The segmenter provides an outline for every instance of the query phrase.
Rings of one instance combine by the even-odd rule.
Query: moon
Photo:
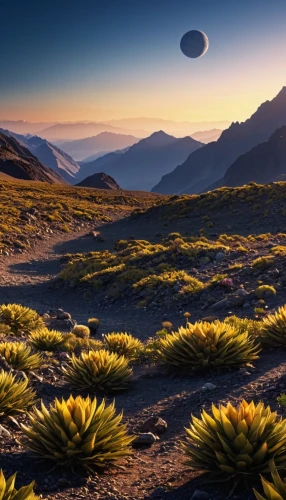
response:
[[[193,58],[198,58],[204,55],[207,51],[209,47],[209,43],[207,35],[203,32],[198,30],[191,30],[183,35],[180,43],[180,47],[182,52],[186,57]]]

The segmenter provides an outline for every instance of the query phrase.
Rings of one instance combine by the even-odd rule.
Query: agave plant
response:
[[[33,489],[34,487],[34,482],[33,482],[26,486],[21,487],[19,490],[15,490],[16,473],[10,477],[6,480],[2,470],[0,472],[0,500],[37,500],[38,498],[34,493]]]
[[[123,355],[130,359],[135,359],[142,348],[142,343],[137,339],[131,335],[126,333],[113,333],[115,332],[104,335],[103,339],[107,349],[111,352],[116,353],[119,355]]]
[[[25,411],[28,407],[33,405],[35,403],[36,397],[35,399],[36,393],[32,389],[28,387],[28,379],[21,380],[17,380],[15,376],[2,370],[0,373],[0,415],[9,415]]]
[[[233,366],[241,366],[258,358],[259,349],[249,337],[247,332],[240,333],[230,325],[217,321],[213,323],[201,322],[193,324],[188,323],[187,328],[182,327],[175,333],[169,334],[160,339],[158,352],[161,359],[168,367],[175,369],[199,370],[213,367],[217,368]]]
[[[62,368],[66,378],[76,388],[84,390],[94,390],[99,389],[108,392],[115,392],[124,389],[131,379],[132,374],[132,370],[129,366],[127,361],[124,356],[119,356],[114,353],[110,353],[104,350],[100,350],[96,351],[90,351],[87,353],[82,353],[79,358],[73,354],[71,358],[71,365],[66,368]]]
[[[212,414],[202,411],[201,418],[192,417],[191,427],[186,429],[187,441],[182,445],[188,457],[187,465],[194,469],[218,473],[230,476],[246,477],[246,475],[264,472],[269,469],[269,462],[274,459],[276,466],[286,464],[286,420],[278,419],[277,413],[272,411],[261,402],[257,405],[252,401],[249,405],[246,401],[242,401],[237,410],[229,403],[225,406],[217,407],[212,404]]]
[[[90,334],[90,328],[84,325],[77,325],[72,329],[71,333],[80,338],[85,338],[85,339],[89,338]]]
[[[263,319],[264,326],[262,332],[262,341],[272,346],[286,346],[286,304],[282,307],[278,308],[278,310],[274,315],[269,315]]]
[[[261,476],[261,479],[265,497],[259,494],[255,489],[253,490],[257,500],[286,500],[286,484],[281,479],[275,467],[274,463],[271,463],[270,470],[271,468],[271,473],[273,482],[268,482],[265,478]]]
[[[73,466],[81,465],[91,469],[103,467],[116,460],[131,454],[129,446],[134,438],[127,434],[126,426],[121,424],[122,414],[117,414],[113,403],[106,407],[104,399],[99,406],[95,397],[92,401],[89,396],[85,399],[79,396],[74,399],[72,395],[66,400],[55,400],[48,410],[42,402],[40,410],[36,408],[29,414],[30,426],[22,425],[22,429],[26,437],[25,445],[37,455],[55,461],[58,465]]]
[[[34,330],[35,330],[44,326],[44,322],[37,312],[29,308],[16,304],[10,304],[6,305],[4,304],[0,306],[0,323],[4,323],[10,327],[12,333],[19,337],[22,334],[27,334]]]
[[[32,353],[31,348],[22,342],[2,342],[0,345],[0,354],[12,368],[20,370],[25,372],[39,368],[42,362],[42,357],[37,353]]]
[[[60,348],[65,342],[65,335],[59,331],[53,330],[49,330],[46,328],[42,328],[42,329],[35,331],[30,334],[29,339],[32,345],[36,348],[40,350],[47,351],[54,351]]]

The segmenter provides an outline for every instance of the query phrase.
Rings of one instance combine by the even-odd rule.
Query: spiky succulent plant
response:
[[[37,312],[29,308],[16,304],[7,304],[9,305],[2,304],[0,307],[0,323],[4,323],[10,327],[12,333],[18,336],[22,334],[27,334],[36,329],[44,327],[44,322]]]
[[[48,330],[46,327],[41,329],[33,332],[29,335],[29,339],[31,343],[36,349],[46,351],[54,351],[58,349],[65,344],[65,335],[61,332],[54,330]]]
[[[113,332],[106,335],[104,335],[103,339],[107,349],[111,352],[116,353],[119,355],[123,355],[130,359],[136,358],[143,346],[141,342],[130,334],[126,333],[117,333]]]
[[[265,497],[258,493],[255,489],[253,490],[257,500],[286,500],[286,483],[282,481],[279,474],[276,469],[274,463],[271,463],[270,468],[273,482],[268,482],[265,478],[261,476],[261,479]]]
[[[277,413],[272,411],[261,402],[255,406],[253,401],[249,404],[243,400],[236,410],[229,402],[226,406],[217,407],[212,404],[212,414],[202,411],[201,418],[192,417],[191,427],[186,429],[187,439],[183,446],[184,450],[188,457],[187,465],[194,469],[222,474],[229,476],[245,477],[250,474],[255,474],[267,471],[269,467],[269,462],[274,459],[276,466],[286,464],[286,420],[278,419]]]
[[[84,325],[77,325],[72,329],[71,333],[80,338],[89,338],[90,334],[90,328]]]
[[[37,353],[32,353],[31,348],[27,345],[22,342],[2,342],[0,345],[0,355],[2,355],[6,361],[12,368],[17,369],[23,371],[30,371],[39,368],[42,362],[42,357]]]
[[[129,446],[134,438],[127,434],[126,426],[121,424],[122,414],[117,414],[113,403],[106,407],[104,399],[99,406],[95,397],[92,401],[89,396],[85,399],[80,396],[75,398],[71,396],[66,400],[60,400],[56,399],[48,410],[42,402],[40,410],[36,408],[29,414],[30,426],[21,426],[26,437],[25,445],[37,455],[56,462],[61,465],[74,467],[80,465],[92,469],[103,467],[116,460],[131,454]]]
[[[263,319],[262,342],[272,346],[286,346],[286,304],[282,307],[278,308],[278,310],[275,314],[269,315]]]
[[[21,487],[19,490],[16,490],[15,485],[16,477],[16,473],[7,479],[6,480],[2,470],[0,472],[0,500],[37,500],[38,498],[34,493],[33,489],[34,487],[34,482],[33,482],[26,486]]]
[[[13,375],[2,370],[0,373],[0,415],[9,415],[25,411],[28,407],[34,405],[36,398],[36,393],[32,389],[28,387],[28,379],[20,380],[16,379]]]
[[[105,350],[99,350],[97,351],[90,351],[87,353],[82,352],[79,358],[73,354],[71,358],[71,364],[66,368],[62,368],[64,374],[67,380],[76,388],[84,390],[94,390],[99,389],[108,392],[114,392],[123,390],[131,379],[132,374],[132,370],[129,366],[127,361],[124,356],[119,356],[114,353],[110,353]]]
[[[182,327],[175,333],[169,334],[160,339],[159,350],[159,357],[169,368],[176,369],[196,370],[212,368],[218,368],[234,366],[240,366],[253,361],[258,358],[259,349],[249,337],[247,332],[239,333],[230,325],[217,321],[213,323],[201,322],[193,324],[188,324],[187,328]]]

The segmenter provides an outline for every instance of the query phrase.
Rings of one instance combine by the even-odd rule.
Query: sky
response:
[[[286,83],[286,0],[280,0],[35,0],[2,2],[0,14],[0,119],[21,119],[38,122],[90,120],[97,121],[144,116],[183,121],[242,121],[251,115],[263,101],[273,98]],[[210,45],[207,54],[198,59],[188,59],[180,52],[180,40],[184,33],[192,29],[200,29],[208,35]]]

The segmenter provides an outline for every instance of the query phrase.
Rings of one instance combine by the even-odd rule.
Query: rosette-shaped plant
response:
[[[116,460],[131,454],[129,446],[134,437],[128,435],[125,425],[121,424],[122,414],[117,414],[113,403],[106,407],[104,399],[99,406],[95,397],[92,401],[89,396],[85,399],[80,396],[75,398],[71,396],[66,400],[57,400],[47,409],[42,401],[40,410],[36,408],[29,414],[30,424],[21,426],[26,437],[25,445],[38,456],[55,461],[58,465],[74,467],[80,465],[92,469],[103,467]]]
[[[36,349],[44,351],[55,351],[64,345],[65,341],[65,335],[59,331],[53,330],[48,330],[47,327],[39,330],[35,331],[30,334],[29,339],[31,343]]]
[[[116,353],[119,355],[123,355],[129,359],[133,359],[136,358],[142,349],[142,344],[138,339],[127,333],[117,333],[113,332],[108,334],[103,337],[106,348],[111,352]]]
[[[191,427],[186,429],[187,435],[187,441],[182,445],[188,457],[187,465],[194,469],[224,474],[230,476],[244,476],[264,472],[269,469],[269,462],[275,460],[276,466],[286,464],[286,420],[278,419],[277,413],[272,411],[261,402],[255,406],[253,401],[249,404],[243,400],[236,410],[229,402],[226,406],[217,407],[213,405],[211,415],[203,410],[200,418],[192,417]]]
[[[62,368],[66,378],[72,385],[78,389],[85,390],[102,390],[106,392],[114,392],[123,390],[130,381],[132,374],[132,370],[129,366],[127,361],[124,356],[119,356],[114,353],[110,353],[104,350],[100,350],[96,351],[89,351],[88,353],[82,352],[79,358],[72,354],[71,363],[67,368]]]
[[[282,307],[278,308],[278,310],[275,314],[269,315],[263,319],[262,342],[274,347],[279,346],[286,346],[286,304]]]
[[[33,482],[26,486],[21,487],[19,490],[16,490],[15,485],[16,477],[16,473],[10,477],[6,480],[2,470],[0,472],[0,500],[37,500],[38,498],[34,493],[33,489],[34,487],[34,482]]]
[[[262,484],[265,496],[265,497],[260,494],[254,489],[253,490],[257,500],[286,500],[286,483],[282,481],[273,462],[269,468],[271,469],[271,473],[273,482],[268,482],[262,475],[261,478]]]
[[[33,330],[44,327],[44,323],[42,319],[37,312],[29,308],[16,304],[10,304],[6,305],[4,304],[0,306],[0,323],[4,323],[10,327],[12,333],[18,336],[29,333]]]
[[[10,415],[25,411],[28,407],[33,405],[35,403],[35,399],[36,393],[32,389],[28,387],[28,379],[23,380],[19,380],[13,375],[2,370],[0,373],[0,415]]]
[[[202,322],[192,324],[188,323],[188,326],[179,328],[178,332],[166,335],[165,338],[161,338],[159,346],[159,356],[163,362],[170,368],[175,369],[198,370],[212,368],[219,368],[235,366],[240,366],[253,361],[258,358],[259,349],[249,337],[247,332],[239,332],[230,325],[217,321],[212,323]]]
[[[2,342],[0,345],[0,355],[2,355],[6,361],[12,368],[26,372],[39,368],[42,362],[42,357],[37,353],[32,353],[31,348],[27,345],[22,342]]]

